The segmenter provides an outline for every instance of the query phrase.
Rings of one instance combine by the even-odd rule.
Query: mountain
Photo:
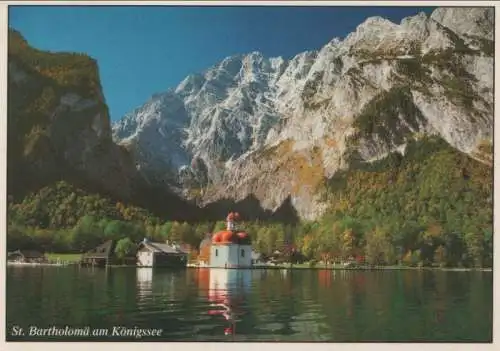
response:
[[[148,184],[137,170],[133,159],[127,149],[113,143],[108,109],[101,89],[97,62],[85,54],[44,52],[31,47],[18,31],[9,29],[8,63],[8,147],[7,192],[12,201],[19,202],[29,194],[63,181],[89,193],[97,193],[116,200],[145,207],[163,216],[182,219],[195,218],[199,212],[197,208],[180,199],[166,189],[158,189]]]
[[[335,38],[319,50],[301,53],[289,60],[281,58],[267,58],[258,52],[229,57],[202,73],[188,76],[177,87],[155,95],[141,107],[126,115],[112,126],[113,139],[132,153],[139,170],[151,184],[168,187],[188,199],[194,199],[201,207],[221,203],[232,204],[252,198],[264,209],[273,212],[287,203],[303,218],[316,219],[330,206],[324,201],[330,179],[341,172],[380,160],[395,152],[404,155],[406,146],[425,137],[433,137],[444,140],[449,146],[490,167],[492,160],[491,147],[493,134],[494,12],[493,8],[438,8],[429,16],[423,13],[407,18],[396,24],[380,17],[369,18],[344,39]]]

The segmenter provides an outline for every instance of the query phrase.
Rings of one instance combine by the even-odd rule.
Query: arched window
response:
[[[215,249],[215,256],[218,256],[218,249]]]
[[[243,249],[241,249],[241,257],[244,257],[245,255],[245,250]]]

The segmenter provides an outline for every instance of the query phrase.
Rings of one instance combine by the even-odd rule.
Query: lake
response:
[[[95,341],[274,341],[391,342],[431,341],[436,342],[492,342],[493,273],[416,270],[398,271],[355,271],[298,269],[294,270],[258,270],[190,269],[177,271],[143,268],[115,268],[99,269],[72,267],[18,267],[8,266],[7,271],[7,288],[6,333],[8,341],[21,340],[41,341],[45,340],[82,341],[86,336],[29,336],[30,327],[47,328],[54,326],[86,329],[88,333],[105,333],[97,328],[110,332],[105,336],[88,336]],[[113,327],[125,326],[129,329],[161,329],[161,335],[138,337],[130,336],[113,336]],[[19,334],[19,328],[23,328],[25,336],[12,336],[13,329]],[[41,332],[33,328],[32,334]]]

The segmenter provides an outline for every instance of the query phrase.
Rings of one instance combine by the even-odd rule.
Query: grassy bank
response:
[[[78,253],[47,253],[46,255],[49,260],[52,261],[57,261],[75,263],[79,261],[80,261],[82,254]]]

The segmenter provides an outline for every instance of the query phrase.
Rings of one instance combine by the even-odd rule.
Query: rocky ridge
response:
[[[287,198],[301,217],[309,219],[317,218],[327,209],[321,198],[324,180],[358,162],[369,162],[380,159],[396,149],[403,154],[407,142],[423,135],[438,135],[455,148],[484,162],[491,162],[480,157],[479,146],[492,142],[493,110],[494,10],[487,8],[438,8],[429,16],[423,13],[403,19],[399,25],[379,17],[369,18],[344,39],[335,38],[319,50],[301,53],[290,60],[279,58],[267,58],[258,52],[229,57],[201,74],[190,75],[175,88],[154,96],[146,103],[113,125],[113,138],[133,153],[138,167],[151,183],[162,183],[204,206],[225,199],[240,201],[251,195],[267,210],[276,210]]]

